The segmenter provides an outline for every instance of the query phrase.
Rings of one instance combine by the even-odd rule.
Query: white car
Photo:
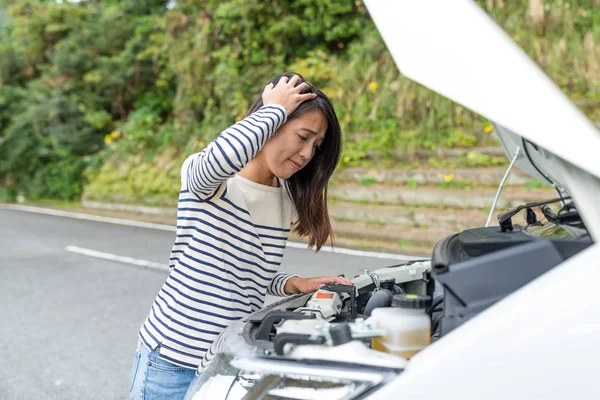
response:
[[[489,119],[512,163],[557,188],[557,199],[544,199],[498,215],[498,224],[466,230],[446,238],[436,245],[431,258],[369,272],[354,278],[355,287],[327,287],[315,294],[292,296],[230,326],[214,344],[215,356],[189,389],[187,399],[462,399],[600,399],[600,387],[594,379],[600,370],[600,294],[596,292],[600,278],[600,202],[600,133],[551,81],[475,3],[465,0],[364,0],[401,73]],[[374,308],[389,305],[380,302],[385,290],[431,296],[435,304],[427,312],[432,328],[432,343],[408,360],[368,348],[369,338],[377,335],[377,328],[364,319]],[[343,326],[345,339],[336,337]]]

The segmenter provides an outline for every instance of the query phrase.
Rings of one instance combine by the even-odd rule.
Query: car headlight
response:
[[[186,396],[187,400],[223,400],[278,399],[301,400],[307,399],[348,400],[357,398],[376,389],[396,377],[400,370],[364,367],[364,368],[346,364],[317,361],[235,357],[224,354],[216,357],[192,384]]]

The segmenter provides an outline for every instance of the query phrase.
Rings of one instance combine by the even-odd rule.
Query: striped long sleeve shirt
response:
[[[170,272],[152,305],[149,315],[139,331],[140,340],[150,351],[160,346],[160,358],[180,366],[196,370],[213,341],[231,323],[260,309],[267,294],[285,296],[283,288],[291,275],[278,272],[294,216],[294,206],[283,184],[278,188],[258,184],[236,175],[258,152],[265,143],[287,119],[285,109],[277,104],[262,107],[257,111],[224,131],[202,151],[187,158],[181,169],[181,189],[178,202],[177,234],[170,256]]]

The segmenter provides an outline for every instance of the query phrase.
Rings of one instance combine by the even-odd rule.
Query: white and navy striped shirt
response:
[[[295,217],[293,203],[284,187],[274,188],[254,183],[236,175],[256,154],[287,118],[284,107],[269,104],[225,130],[202,151],[187,158],[181,169],[182,185],[178,203],[177,234],[170,257],[170,273],[158,294],[139,333],[141,341],[151,351],[160,345],[160,357],[179,366],[195,369],[199,366],[213,341],[230,323],[262,308],[266,294],[285,296],[283,288],[291,275],[278,272],[292,222]]]

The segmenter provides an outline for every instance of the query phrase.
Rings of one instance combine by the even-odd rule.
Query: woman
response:
[[[260,309],[267,293],[278,296],[313,292],[326,283],[352,284],[344,277],[305,278],[277,272],[291,227],[319,250],[332,234],[327,208],[327,184],[338,162],[341,146],[341,134],[338,120],[330,101],[322,92],[311,87],[297,74],[286,73],[275,77],[252,106],[246,118],[225,130],[202,151],[187,158],[181,169],[182,187],[179,198],[176,239],[170,257],[170,273],[154,302],[149,315],[139,332],[140,342],[135,355],[130,384],[130,398],[135,399],[182,399],[199,366],[204,366],[212,354],[208,351],[211,344],[228,324]]]

